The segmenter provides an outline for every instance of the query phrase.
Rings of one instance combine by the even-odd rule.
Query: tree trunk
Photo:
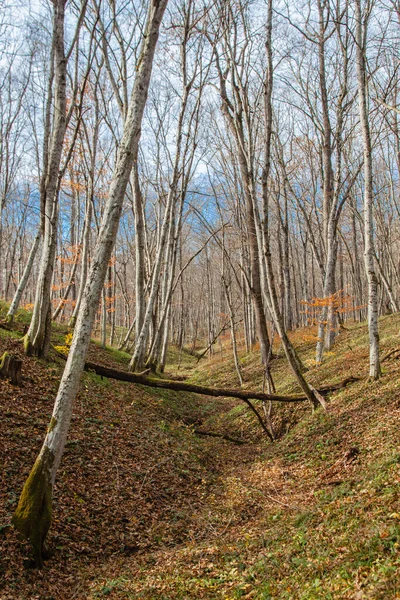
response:
[[[34,240],[32,247],[29,254],[28,260],[26,265],[21,279],[19,283],[13,299],[11,303],[10,307],[7,313],[6,319],[8,322],[12,322],[14,318],[15,314],[18,309],[22,295],[25,289],[30,276],[35,257],[38,249],[41,237],[41,232],[39,228]]]
[[[66,365],[60,384],[49,428],[40,453],[22,491],[16,511],[13,517],[13,522],[18,531],[31,541],[37,566],[41,566],[43,545],[51,523],[52,503],[52,490],[65,445],[71,418],[73,402],[78,390],[80,378],[83,371],[94,319],[96,314],[107,268],[115,241],[127,185],[133,162],[137,157],[141,130],[141,124],[148,93],[154,55],[159,33],[160,25],[168,0],[153,0],[149,6],[146,28],[130,103],[122,137],[119,147],[113,176],[98,238],[94,252],[86,286],[74,333],[73,339]]]
[[[64,47],[65,0],[54,1],[53,32],[54,78],[55,82],[54,99],[54,119],[49,154],[48,169],[42,174],[41,193],[41,206],[43,213],[44,224],[43,245],[32,320],[24,341],[26,352],[41,356],[45,356],[50,334],[49,327],[51,323],[47,315],[51,309],[51,288],[56,248],[58,212],[59,170],[67,121],[66,114],[66,62]]]
[[[8,380],[14,385],[20,386],[22,382],[22,360],[16,358],[12,356],[7,352],[5,352],[0,360],[0,378],[10,379]]]
[[[264,89],[265,133],[265,143],[264,166],[262,176],[263,222],[263,233],[265,261],[270,304],[275,326],[281,339],[285,354],[295,376],[302,390],[315,408],[324,404],[320,397],[310,387],[303,376],[300,364],[294,348],[287,335],[279,305],[273,270],[270,243],[269,220],[269,180],[271,160],[272,116],[273,65],[272,56],[272,28],[273,0],[268,0],[268,9],[266,49],[267,55],[267,70]]]
[[[370,378],[375,380],[379,378],[381,374],[379,355],[378,309],[378,285],[374,262],[373,229],[373,186],[372,153],[368,111],[368,89],[366,67],[366,51],[367,21],[362,17],[361,6],[361,0],[355,0],[356,42],[356,55],[359,109],[364,151],[364,262],[368,285],[368,320],[370,355],[370,367],[369,374]]]
[[[73,328],[75,326],[76,320],[80,307],[86,283],[87,275],[89,254],[90,234],[92,215],[92,197],[88,197],[87,201],[85,218],[83,236],[82,261],[81,266],[81,271],[80,284],[76,304],[72,315],[69,322],[69,327]],[[90,189],[92,189],[92,184],[90,184]]]
[[[145,231],[143,199],[140,187],[137,161],[135,162],[131,176],[131,181],[133,193],[134,203],[135,237],[135,302],[136,306],[135,327],[135,340],[138,340],[142,329],[145,315],[145,258]]]
[[[157,252],[152,274],[151,287],[146,309],[144,312],[139,335],[135,337],[135,349],[130,364],[131,371],[140,370],[144,365],[148,340],[150,336],[150,327],[159,287],[159,280],[161,272],[165,250],[168,242],[168,236],[171,232],[171,222],[173,222],[174,206],[176,201],[178,184],[180,176],[183,131],[184,119],[189,98],[190,86],[184,84],[184,88],[178,121],[176,147],[173,172],[166,203],[164,217],[162,221],[160,236]],[[137,299],[137,309],[142,310],[141,304]],[[134,184],[138,186],[137,178]],[[139,331],[138,324],[135,332]],[[139,251],[139,245],[135,250]],[[140,264],[135,268],[141,268]]]

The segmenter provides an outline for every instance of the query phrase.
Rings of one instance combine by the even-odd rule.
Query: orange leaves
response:
[[[67,180],[63,180],[64,185],[72,190],[77,193],[86,191],[87,187],[86,185],[73,180]]]
[[[313,323],[306,328],[305,327],[297,329],[290,333],[290,338],[292,343],[296,344],[309,343],[315,343],[318,337],[317,334],[317,329],[316,325],[317,323],[316,319]]]
[[[64,289],[68,287],[68,282],[64,282],[66,283],[59,284],[55,284],[51,286],[51,290],[54,291],[59,291]]]
[[[343,309],[348,306],[350,310],[354,309],[353,305],[354,297],[348,294],[343,290],[339,290],[328,297],[318,297],[314,298],[310,301],[302,300],[301,304],[308,306],[306,307],[322,308],[327,306],[331,306],[335,309]]]
[[[105,298],[106,306],[108,307],[112,307],[115,303],[117,299],[121,297],[121,295],[116,295],[112,296],[106,296]],[[111,311],[111,308],[107,310]],[[113,308],[112,310],[114,310]]]
[[[354,310],[358,310],[364,307],[364,305],[356,306],[355,303],[355,297],[350,295],[343,290],[339,290],[328,297],[316,297],[309,301],[303,300],[300,303],[305,307],[305,310],[301,312],[319,321],[317,316],[321,313],[322,309],[327,307],[332,309],[336,314],[344,314]]]
[[[82,247],[79,243],[75,245],[70,245],[65,248],[65,256],[58,255],[57,258],[58,261],[64,264],[69,264],[74,265],[79,259]],[[59,290],[63,288],[58,288]],[[58,289],[54,288],[52,289]]]
[[[73,309],[76,305],[76,301],[72,299],[66,298],[61,299],[59,298],[53,298],[52,301],[53,305],[58,306],[60,303],[63,307],[67,306],[69,306]]]

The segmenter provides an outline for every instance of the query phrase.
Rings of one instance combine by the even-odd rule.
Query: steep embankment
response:
[[[20,389],[1,381],[0,404],[1,415],[0,452],[4,462],[0,509],[0,599],[122,598],[144,599],[229,598],[321,598],[399,598],[400,490],[400,383],[400,362],[394,354],[383,363],[385,370],[382,380],[373,384],[362,381],[331,396],[327,413],[312,414],[307,406],[277,408],[273,420],[281,439],[272,445],[265,440],[249,410],[238,401],[185,396],[169,391],[154,391],[85,374],[75,408],[69,441],[57,484],[53,527],[49,539],[56,553],[41,573],[27,569],[27,547],[22,548],[9,524],[23,482],[40,447],[50,415],[62,364],[55,358],[50,364],[23,357],[24,386]],[[366,373],[367,351],[365,325],[342,332],[332,353],[320,369],[312,368],[307,376],[315,385]],[[186,355],[178,373],[191,374],[191,380],[208,385],[237,386],[229,352],[198,364]],[[400,345],[397,333],[400,320],[397,316],[381,320],[383,355]],[[241,356],[246,388],[262,385],[262,375],[256,355]],[[91,360],[123,369],[127,356],[92,345]],[[273,370],[279,392],[297,392],[283,359],[276,358]],[[296,332],[295,341],[305,362],[312,360],[313,345],[303,332]],[[15,333],[0,331],[0,351],[20,352]],[[248,443],[239,446],[220,438],[194,435],[194,428],[240,437]],[[171,364],[168,371],[177,375],[177,364]]]

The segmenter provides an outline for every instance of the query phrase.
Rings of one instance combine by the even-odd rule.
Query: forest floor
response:
[[[351,374],[364,379],[330,396],[327,411],[312,412],[307,404],[274,407],[274,424],[280,438],[273,444],[266,439],[246,406],[238,400],[219,399],[148,388],[101,378],[86,372],[75,404],[70,435],[55,487],[53,523],[48,540],[54,554],[40,572],[30,568],[29,547],[19,539],[10,522],[22,486],[40,448],[50,417],[64,361],[53,354],[48,362],[23,356],[20,339],[26,317],[22,313],[14,331],[0,330],[0,355],[6,350],[23,358],[23,385],[19,388],[0,380],[0,456],[2,463],[0,497],[0,600],[138,599],[142,600],[207,599],[400,599],[400,361],[395,353],[383,362],[384,372],[380,382],[367,382],[368,347],[365,324],[347,325],[321,367],[312,366],[315,333],[312,329],[295,332],[292,338],[304,362],[311,367],[306,377],[315,385],[338,382]],[[198,361],[187,353],[172,352],[165,377],[181,375],[204,385],[238,387],[228,342],[210,359]],[[380,319],[382,356],[400,346],[400,314]],[[261,389],[262,372],[256,353],[241,352],[241,362],[246,388]],[[298,392],[277,344],[272,370],[279,393]],[[128,355],[92,343],[89,360],[121,369],[127,367]],[[196,435],[195,429],[226,434],[245,442],[239,445],[220,438]],[[57,327],[53,343],[62,345],[66,332]]]

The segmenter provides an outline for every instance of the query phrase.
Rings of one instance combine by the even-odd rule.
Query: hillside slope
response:
[[[246,598],[265,599],[388,599],[400,598],[400,435],[400,362],[393,353],[383,364],[385,372],[381,381],[369,384],[365,379],[331,396],[327,412],[312,413],[307,405],[275,409],[274,423],[280,439],[271,445],[259,430],[252,414],[238,401],[185,395],[106,380],[90,373],[85,374],[75,408],[69,440],[57,482],[50,542],[55,554],[40,572],[29,569],[29,550],[17,538],[9,523],[22,485],[40,447],[49,419],[63,362],[55,357],[47,363],[22,356],[18,332],[0,331],[0,354],[6,349],[23,357],[24,386],[19,389],[2,380],[0,391],[0,455],[3,459],[0,505],[0,599],[130,598],[135,599]],[[365,374],[368,354],[365,325],[355,325],[340,334],[334,350],[319,369],[312,367],[306,377],[315,385]],[[174,363],[168,366],[169,373],[191,375],[191,380],[208,385],[237,386],[228,348],[225,353],[196,364],[196,360],[186,355],[179,371]],[[399,315],[380,320],[383,356],[399,346]],[[246,388],[262,386],[262,374],[256,354],[241,355]],[[273,373],[279,391],[297,391],[277,345]],[[91,360],[123,369],[128,357],[111,350],[91,346]],[[295,332],[294,341],[306,363],[311,363],[313,351],[312,332]],[[237,445],[220,438],[195,435],[194,429],[228,434],[247,443]]]

